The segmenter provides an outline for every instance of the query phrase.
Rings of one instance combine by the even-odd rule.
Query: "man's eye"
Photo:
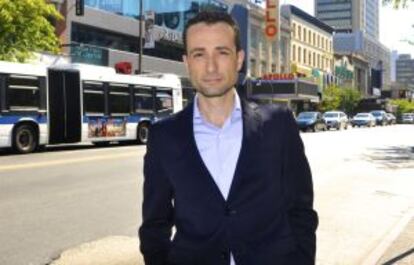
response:
[[[227,51],[220,51],[220,55],[228,55],[231,54]]]
[[[196,53],[192,55],[194,56],[192,57],[197,58],[201,57],[204,55],[201,53]]]

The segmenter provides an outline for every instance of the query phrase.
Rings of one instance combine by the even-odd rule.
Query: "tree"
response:
[[[59,40],[55,33],[55,30],[50,21],[53,20],[61,19],[62,17],[53,5],[45,2],[48,0],[0,0],[0,60],[16,61],[23,62],[33,56],[33,52],[41,52],[45,51],[55,53],[59,51]]]
[[[343,88],[342,90],[341,88],[340,99],[341,104],[340,102],[341,107],[345,112],[349,114],[353,114],[355,109],[358,105],[362,97],[362,95],[360,91],[354,88]]]
[[[341,104],[341,89],[334,85],[332,85],[324,89],[322,97],[322,103],[320,107],[323,112],[331,110],[335,110],[339,108]]]
[[[391,104],[397,106],[397,116],[400,117],[402,113],[410,113],[414,112],[414,102],[411,102],[407,99],[394,99],[396,100],[391,100]]]
[[[408,7],[406,6],[410,3],[408,2],[414,2],[414,0],[383,0],[383,4],[392,4],[394,8],[398,9],[398,8],[402,7],[403,8]]]

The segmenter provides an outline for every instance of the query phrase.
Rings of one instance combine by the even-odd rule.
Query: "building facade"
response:
[[[53,0],[63,16],[64,20],[57,22],[56,29],[62,44],[62,52],[70,57],[72,62],[86,63],[114,67],[122,61],[130,64],[134,73],[139,67],[140,35],[140,24],[138,18],[140,13],[138,0],[85,0],[84,16],[76,16],[75,11],[76,0]],[[142,0],[144,17],[142,25],[143,52],[142,61],[142,72],[155,72],[174,73],[187,78],[187,73],[182,60],[183,51],[182,34],[186,22],[202,10],[212,10],[233,13],[235,4],[244,1],[208,0],[188,0],[180,1],[162,0],[158,1]],[[247,38],[244,34],[243,39],[247,43]],[[245,24],[246,20],[238,24]]]
[[[290,72],[290,52],[291,30],[287,19],[279,16],[279,28],[277,36],[274,40],[270,41],[265,37],[265,10],[260,6],[253,3],[249,3],[249,76],[253,78],[260,78],[269,73],[286,73]]]
[[[342,1],[334,0],[315,0],[315,16],[322,21],[333,28],[337,32],[344,32],[349,33],[359,31],[363,32],[375,40],[379,40],[379,0],[340,0]]]
[[[291,28],[290,58],[291,60],[291,71],[299,76],[307,78],[314,78],[319,83],[320,91],[322,90],[327,76],[332,75],[334,71],[334,57],[332,28],[309,14],[294,6],[290,5],[283,5],[281,9],[281,16],[288,20]]]
[[[396,81],[405,88],[414,91],[414,59],[411,58],[411,55],[407,54],[401,54],[396,61]]]
[[[390,89],[391,79],[391,57],[389,49],[377,41],[369,37],[360,31],[356,32],[348,33],[338,33],[334,34],[334,49],[336,54],[343,55],[354,55],[363,61],[368,62],[368,70],[361,69],[366,73],[368,80],[368,86],[365,90],[365,86],[357,87],[363,92],[365,96],[369,96],[374,93],[373,88],[374,79],[379,79],[373,77],[372,72],[379,73],[380,75],[379,85],[376,85],[377,89],[386,90]]]

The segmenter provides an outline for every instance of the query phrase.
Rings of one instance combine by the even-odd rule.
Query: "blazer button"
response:
[[[223,259],[227,259],[228,257],[228,251],[224,250],[221,252],[221,258]]]
[[[231,216],[237,214],[237,211],[228,207],[226,207],[225,211],[225,215],[227,216]]]

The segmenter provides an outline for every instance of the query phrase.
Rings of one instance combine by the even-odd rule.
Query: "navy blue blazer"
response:
[[[229,265],[231,252],[237,265],[306,265],[315,263],[317,215],[313,208],[313,187],[311,173],[295,121],[291,112],[285,108],[270,106],[260,106],[242,101],[243,131],[242,145],[228,199],[224,199],[198,152],[193,133],[193,105],[189,104],[184,110],[168,118],[156,123],[151,127],[144,162],[144,179],[143,222],[139,230],[140,248],[147,265]],[[172,237],[172,226],[175,226],[176,232]]]

